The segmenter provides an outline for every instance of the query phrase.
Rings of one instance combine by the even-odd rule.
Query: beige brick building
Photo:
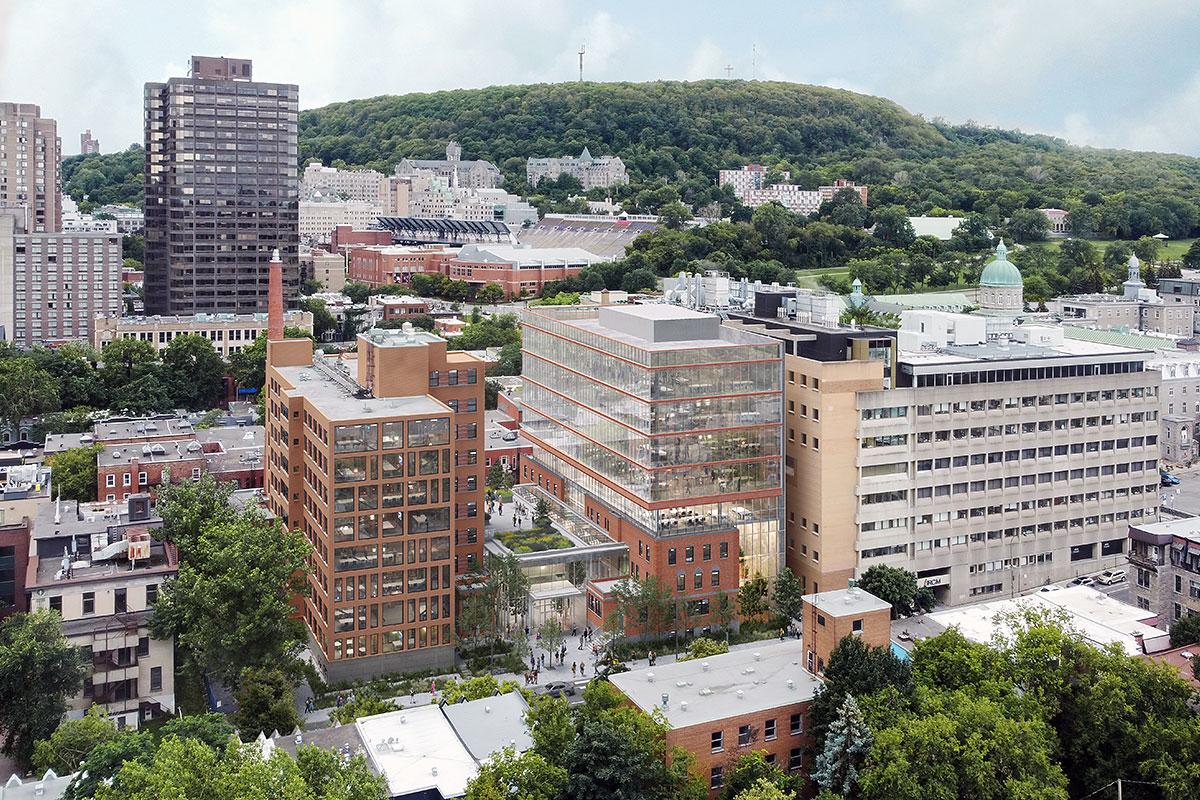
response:
[[[126,317],[118,314],[107,314],[95,318],[91,340],[93,347],[101,349],[116,339],[136,339],[151,343],[157,351],[163,351],[176,337],[194,334],[209,339],[218,353],[225,358],[253,345],[257,337],[267,331],[267,314],[209,314]],[[285,313],[285,324],[311,332],[314,325],[311,312],[293,310]]]
[[[957,604],[985,596],[1018,594],[1043,584],[1121,564],[1125,559],[1127,526],[1155,520],[1158,506],[1159,372],[1145,368],[1153,353],[1062,338],[1061,329],[1013,325],[1010,318],[907,311],[901,331],[858,331],[868,343],[855,345],[846,329],[827,329],[765,317],[732,316],[791,343],[791,351],[822,362],[819,370],[799,361],[787,368],[788,429],[785,440],[788,467],[797,471],[787,510],[788,561],[805,581],[818,581],[822,591],[843,585],[852,561],[855,575],[876,564],[899,565],[916,573],[919,584],[933,588],[940,603]],[[877,361],[859,374],[842,362]],[[857,389],[843,377],[862,378],[868,385]],[[852,395],[855,413],[847,420]]]

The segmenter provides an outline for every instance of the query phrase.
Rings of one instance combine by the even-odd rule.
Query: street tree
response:
[[[533,750],[550,764],[560,768],[565,765],[566,755],[574,744],[576,731],[570,705],[566,699],[543,694],[534,696],[526,713],[525,720],[533,742]]]
[[[819,687],[809,710],[810,728],[817,750],[824,749],[826,732],[837,716],[846,696],[851,695],[862,698],[886,688],[895,689],[895,704],[906,709],[913,692],[913,677],[910,663],[896,657],[888,646],[872,647],[857,636],[846,636],[834,647],[824,671],[825,682]]]
[[[78,650],[67,643],[62,633],[62,619],[56,611],[35,611],[28,613],[17,613],[0,621],[0,730],[4,739],[0,751],[24,765],[30,763],[36,741],[50,737],[67,709],[67,699],[81,690],[86,671]]]
[[[542,648],[552,653],[556,652],[565,642],[566,633],[558,617],[549,615],[538,628]]]

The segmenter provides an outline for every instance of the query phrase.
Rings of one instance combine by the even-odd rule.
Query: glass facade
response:
[[[564,479],[569,503],[581,509],[583,496],[589,494],[655,537],[737,528],[741,538],[742,575],[776,575],[782,554],[781,511],[782,463],[782,364],[778,342],[721,325],[714,339],[652,342],[599,326],[597,308],[532,309],[524,319],[523,430],[535,443],[534,460]]]

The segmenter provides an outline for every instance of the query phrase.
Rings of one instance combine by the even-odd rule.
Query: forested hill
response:
[[[843,176],[871,185],[871,206],[903,205],[912,213],[979,212],[996,221],[1023,207],[1062,207],[1071,211],[1082,232],[1129,238],[1162,231],[1175,238],[1200,233],[1200,158],[1075,147],[1051,137],[922,119],[887,100],[829,88],[777,82],[716,80],[693,82],[539,84],[380,97],[337,103],[300,114],[300,161],[317,158],[330,165],[372,167],[389,174],[400,157],[442,158],[447,140],[458,139],[465,157],[490,159],[503,169],[509,190],[524,193],[525,158],[577,153],[587,146],[594,155],[618,154],[626,161],[633,183],[618,194],[629,211],[652,211],[678,197],[698,210],[721,200],[721,213],[730,211],[730,198],[716,189],[717,170],[756,161],[793,172],[793,180],[811,188]],[[71,158],[64,166],[64,183],[72,195],[140,203],[140,147],[122,154]],[[537,189],[539,208],[561,207],[574,188],[567,183]]]
[[[633,180],[629,199],[641,210],[651,210],[664,194],[638,195],[654,184],[669,184],[693,207],[719,199],[715,184],[717,169],[757,161],[790,169],[798,183],[815,186],[843,176],[872,185],[872,205],[898,203],[919,214],[940,209],[1006,214],[1020,207],[1054,206],[1073,209],[1085,204],[1096,215],[1096,233],[1128,237],[1161,230],[1175,237],[1193,233],[1198,222],[1195,204],[1200,200],[1200,158],[1075,147],[1052,137],[924,120],[887,100],[829,88],[777,82],[713,80],[692,82],[542,84],[379,97],[334,104],[300,114],[301,158],[373,167],[387,173],[402,156],[441,158],[448,138],[461,142],[465,158],[491,159],[505,172],[511,190],[523,187],[525,157],[578,153],[586,145],[594,155],[618,154],[625,160]]]

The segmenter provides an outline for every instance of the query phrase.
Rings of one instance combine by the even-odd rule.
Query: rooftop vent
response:
[[[737,689],[736,695],[738,699],[744,699],[745,694],[743,690],[739,689],[738,691]]]
[[[688,708],[688,704],[687,701],[681,701],[680,706],[680,710],[684,712],[686,712]]]

